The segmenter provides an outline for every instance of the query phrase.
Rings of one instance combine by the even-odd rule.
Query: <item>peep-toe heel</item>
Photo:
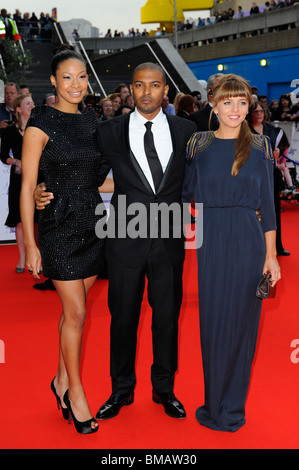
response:
[[[71,424],[71,420],[73,419],[76,431],[81,434],[89,434],[94,433],[98,431],[99,426],[92,427],[93,424],[98,424],[94,417],[86,421],[82,422],[77,420],[72,410],[69,398],[68,391],[68,389],[65,393],[64,398],[63,397],[64,402],[67,406],[69,414],[69,424]]]

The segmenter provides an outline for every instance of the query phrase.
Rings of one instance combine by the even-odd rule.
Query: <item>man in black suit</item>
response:
[[[108,224],[108,237],[105,243],[109,282],[108,301],[111,314],[110,347],[110,373],[112,381],[112,394],[99,410],[96,416],[99,420],[115,417],[122,406],[131,404],[134,400],[136,343],[138,326],[146,278],[148,282],[148,296],[152,311],[153,363],[151,369],[154,402],[162,404],[166,413],[174,418],[184,418],[186,414],[183,406],[175,396],[173,390],[175,374],[177,367],[178,322],[182,298],[182,280],[184,257],[184,244],[183,225],[180,219],[178,228],[175,217],[168,217],[169,236],[163,237],[162,224],[166,222],[157,209],[161,204],[169,208],[173,204],[181,205],[181,193],[184,174],[186,143],[197,127],[188,120],[164,114],[161,107],[163,98],[168,92],[165,75],[162,68],[152,63],[145,63],[137,67],[133,73],[131,89],[135,104],[135,111],[103,122],[99,126],[98,139],[102,156],[101,174],[104,178],[112,167],[114,183],[114,193],[111,200]],[[139,234],[136,238],[129,229],[135,223],[133,207],[144,217],[139,218]],[[115,236],[109,232],[109,225],[115,223]],[[97,234],[104,226],[100,219]],[[152,161],[156,166],[152,170]]]
[[[208,102],[205,107],[195,112],[190,115],[190,120],[194,122],[197,126],[197,131],[217,130],[219,126],[219,122],[212,108],[213,94],[213,90],[223,76],[220,72],[209,77],[207,84],[207,94]]]
[[[174,203],[181,204],[181,190],[184,172],[185,150],[188,139],[196,129],[194,125],[186,120],[164,114],[161,107],[163,97],[167,95],[168,88],[163,70],[155,64],[145,63],[136,68],[133,74],[131,89],[136,108],[134,112],[100,123],[98,138],[103,160],[102,170],[112,167],[115,188],[111,202],[115,215],[114,220],[118,222],[120,214],[126,214],[125,226],[129,227],[132,217],[127,210],[132,204],[140,203],[145,209],[145,215],[139,223],[145,231],[143,236],[132,238],[127,234],[122,238],[118,236],[119,225],[116,229],[116,237],[108,237],[106,241],[106,250],[109,284],[108,301],[111,314],[111,335],[110,358],[112,385],[112,394],[96,414],[98,419],[107,419],[117,415],[121,406],[130,404],[134,401],[136,339],[141,306],[144,290],[146,276],[148,280],[148,295],[153,314],[152,322],[153,354],[154,358],[151,370],[151,377],[153,388],[153,400],[164,405],[165,412],[173,417],[180,418],[185,417],[184,407],[176,398],[173,392],[174,378],[177,366],[178,321],[182,297],[182,277],[184,257],[184,241],[183,232],[178,239],[173,234],[174,228],[170,219],[169,237],[163,239],[156,209],[159,204],[166,203],[167,207]],[[156,149],[162,169],[160,182],[156,183],[147,159],[145,136],[148,132],[145,126],[147,122],[152,122],[151,129]],[[153,238],[149,233],[154,227],[157,236]]]

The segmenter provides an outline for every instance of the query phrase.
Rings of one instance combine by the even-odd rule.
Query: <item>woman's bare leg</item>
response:
[[[59,323],[60,344],[59,353],[59,364],[57,374],[54,383],[57,392],[60,397],[64,408],[63,397],[66,390],[69,389],[69,396],[75,417],[80,421],[86,421],[92,417],[85,395],[81,381],[80,374],[80,364],[82,341],[83,330],[86,313],[86,299],[88,291],[95,281],[96,276],[84,280],[68,281],[53,281],[57,292],[62,302],[63,310]]]
[[[66,407],[63,401],[63,397],[66,391],[69,387],[69,381],[66,369],[62,352],[61,344],[61,340],[59,339],[59,357],[58,368],[56,376],[54,380],[54,384],[57,393],[61,400],[62,407]],[[88,292],[96,280],[96,276],[94,276],[83,280],[86,298],[88,293]],[[58,327],[59,337],[60,338],[61,329],[64,321],[64,313],[63,310],[60,318]]]
[[[25,266],[25,248],[23,234],[22,223],[18,223],[15,229],[15,233],[16,239],[17,244],[19,253],[19,260],[17,266],[17,267],[22,268],[26,267]]]

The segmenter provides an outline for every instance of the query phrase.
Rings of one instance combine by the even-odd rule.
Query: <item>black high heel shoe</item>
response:
[[[55,376],[51,383],[51,389],[55,396],[57,403],[58,411],[61,407],[63,418],[66,420],[70,419],[69,418],[69,412],[68,408],[66,408],[62,407],[61,403],[61,399],[60,398],[57,394],[56,389],[54,385]]]
[[[77,432],[81,434],[87,434],[94,433],[98,431],[99,426],[93,427],[92,428],[92,424],[97,424],[97,421],[93,418],[83,422],[78,421],[74,415],[71,406],[68,394],[68,389],[65,393],[65,394],[63,399],[65,404],[67,405],[69,413],[69,424],[71,424],[71,419],[73,419],[75,427]]]

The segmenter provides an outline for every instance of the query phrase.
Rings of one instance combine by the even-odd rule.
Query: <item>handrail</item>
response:
[[[1,52],[0,54],[0,64],[3,70],[4,76],[7,77],[6,70],[3,60]]]
[[[64,41],[63,40],[60,33],[56,23],[55,21],[53,22],[54,28],[55,30],[59,40],[62,45]]]
[[[79,43],[82,50],[84,54],[85,58],[88,63],[89,67],[90,67],[97,82],[105,98],[107,95],[103,87],[101,82],[98,77],[94,68],[89,58],[83,45],[81,41],[80,40],[76,42]]]
[[[145,43],[150,50],[152,54],[153,54],[155,58],[158,62],[159,64],[174,86],[176,88],[177,92],[180,92],[180,90],[179,88],[174,81],[168,72],[163,65],[158,56],[157,56],[152,48],[148,42]]]
[[[70,40],[69,43],[69,44],[73,46],[77,51],[78,53],[79,51],[80,55],[82,55],[80,50],[76,42],[74,45]],[[94,90],[93,90],[92,86],[88,80],[88,87],[90,91],[91,94],[94,94]]]

